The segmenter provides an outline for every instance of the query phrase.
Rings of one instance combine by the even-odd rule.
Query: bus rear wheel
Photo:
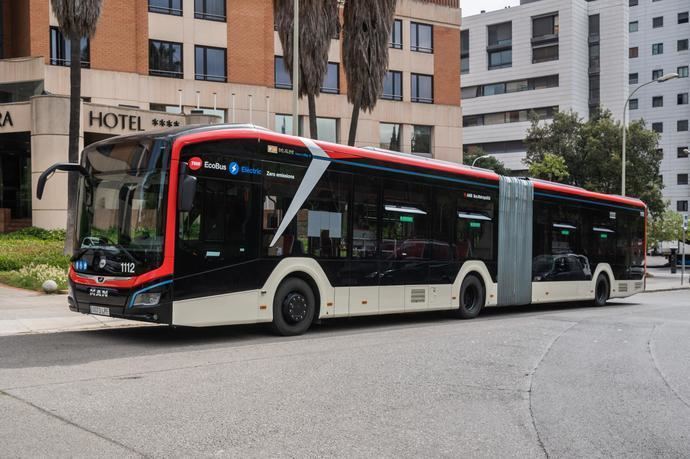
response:
[[[307,331],[313,322],[315,311],[315,296],[310,286],[304,280],[297,278],[288,278],[281,283],[277,290],[274,298],[273,311],[273,319],[272,326],[275,332],[284,336],[291,336],[303,334]]]
[[[595,297],[592,303],[593,306],[604,306],[609,298],[609,282],[607,276],[603,274],[599,274],[596,281],[595,286]]]
[[[471,319],[476,317],[482,309],[485,303],[485,291],[482,283],[475,275],[467,275],[463,281],[460,288],[459,301],[459,307],[454,311],[457,318],[464,319]]]

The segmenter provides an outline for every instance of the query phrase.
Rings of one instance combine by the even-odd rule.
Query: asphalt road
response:
[[[197,330],[176,330],[159,327],[0,337],[0,456],[315,456],[592,457],[597,456],[690,457],[690,292],[647,293],[600,308],[565,305],[493,309],[472,321],[457,321],[440,314],[327,321],[304,336],[290,339],[272,337],[264,327],[231,327]]]

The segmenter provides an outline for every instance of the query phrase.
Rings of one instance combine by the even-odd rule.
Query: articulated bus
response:
[[[475,318],[484,307],[581,300],[597,306],[644,290],[646,206],[638,199],[595,193],[579,188],[526,178],[504,177],[487,170],[373,148],[356,148],[280,134],[245,124],[189,127],[114,138],[87,146],[79,163],[53,164],[39,179],[37,195],[42,196],[48,177],[57,170],[80,174],[75,247],[69,274],[69,306],[72,311],[182,326],[206,326],[267,322],[282,335],[302,334],[317,320],[340,317],[450,309],[459,319]]]

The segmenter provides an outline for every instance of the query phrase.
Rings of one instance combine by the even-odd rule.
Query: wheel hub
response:
[[[300,322],[306,319],[308,309],[306,297],[298,293],[290,293],[284,300],[282,309],[284,318],[290,323],[295,324]]]

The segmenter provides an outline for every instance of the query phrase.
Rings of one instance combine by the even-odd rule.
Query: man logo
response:
[[[200,169],[202,167],[203,163],[201,158],[197,157],[192,157],[188,162],[188,166],[191,170],[195,171]]]
[[[99,267],[100,269],[104,269],[105,268],[107,264],[107,260],[105,257],[101,257],[99,263]]]
[[[240,169],[239,165],[235,162],[232,162],[229,166],[229,170],[230,174],[235,175],[237,175],[238,174]]]

